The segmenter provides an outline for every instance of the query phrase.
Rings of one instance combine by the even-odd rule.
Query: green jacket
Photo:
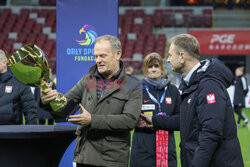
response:
[[[115,167],[128,167],[130,140],[130,132],[136,125],[140,115],[142,99],[142,91],[140,81],[132,76],[126,75],[123,68],[117,80],[107,88],[101,98],[97,101],[96,87],[94,74],[96,70],[96,65],[90,68],[90,73],[84,76],[65,96],[68,98],[73,99],[75,103],[81,103],[86,110],[91,114],[91,124],[88,126],[79,126],[76,131],[77,137],[75,152],[73,161],[82,164],[86,164],[98,166]]]

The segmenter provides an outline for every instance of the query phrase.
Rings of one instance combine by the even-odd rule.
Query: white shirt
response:
[[[196,69],[199,69],[197,68],[201,65],[199,61],[189,72],[185,78],[184,79],[185,83],[188,85],[191,77],[193,73]]]

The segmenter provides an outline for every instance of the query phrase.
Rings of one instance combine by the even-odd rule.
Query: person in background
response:
[[[133,75],[134,71],[134,68],[131,66],[127,66],[129,67],[125,67],[125,73],[131,75]]]
[[[160,55],[156,53],[151,53],[146,56],[143,62],[144,77],[142,81],[143,87],[143,96],[141,112],[142,112],[141,116],[139,120],[138,125],[135,129],[132,142],[131,157],[130,163],[130,167],[164,167],[168,165],[170,167],[177,167],[176,148],[174,135],[174,131],[179,130],[180,126],[180,112],[179,114],[181,100],[180,95],[178,90],[175,86],[170,83],[166,77],[166,72],[165,68],[164,63]],[[149,116],[150,120],[145,119]]]
[[[0,49],[0,116],[0,125],[21,124],[23,124],[23,114],[25,119],[25,124],[37,124],[37,109],[34,97],[29,86],[24,85],[14,78],[8,70],[7,67],[7,59],[4,51]]]
[[[235,72],[235,76],[234,85],[235,85],[234,98],[233,102],[234,106],[234,110],[237,114],[238,116],[237,127],[241,126],[240,125],[241,120],[243,120],[243,127],[245,127],[248,123],[248,119],[243,116],[242,112],[242,108],[245,107],[245,96],[247,95],[248,91],[247,79],[246,78],[244,75],[244,68],[243,66],[241,67],[236,68]]]
[[[169,50],[168,61],[171,65],[173,71],[182,74],[182,81],[179,87],[182,93],[181,94],[180,118],[181,150],[181,167],[244,167],[241,151],[240,144],[237,135],[237,130],[234,115],[230,98],[227,89],[233,83],[233,75],[230,69],[217,59],[199,61],[200,57],[200,46],[198,40],[193,36],[189,34],[181,34],[172,38]]]
[[[123,62],[120,60],[122,55],[122,49],[121,44],[118,38],[110,35],[106,35],[97,37],[94,48],[94,55],[96,59],[96,64],[89,69],[89,74],[86,75],[64,96],[69,99],[67,105],[61,109],[61,113],[70,112],[75,109],[81,108],[81,113],[77,115],[71,115],[67,118],[69,122],[79,125],[76,132],[77,138],[74,157],[73,161],[77,163],[77,167],[90,167],[94,166],[117,167],[127,167],[129,159],[130,137],[130,131],[135,127],[140,115],[141,102],[142,98],[142,91],[140,81],[134,77],[125,73]],[[50,88],[41,92],[41,102],[48,107],[47,103],[55,99],[58,92]]]
[[[44,110],[41,108],[40,107],[40,88],[38,87],[31,87],[32,92],[34,95],[37,106],[38,117],[39,123],[40,125],[44,125],[46,124],[46,120],[47,120],[47,124],[49,125],[53,125],[55,121],[53,115],[51,113],[52,111],[49,112]],[[52,89],[56,89],[56,84],[51,80],[47,81],[50,82],[52,82]],[[50,78],[52,77],[52,73],[51,69],[49,69],[50,77]]]

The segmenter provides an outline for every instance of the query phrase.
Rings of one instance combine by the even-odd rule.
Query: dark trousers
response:
[[[78,164],[78,162],[76,167],[98,167],[96,166],[90,165],[80,164]]]
[[[242,115],[242,107],[238,106],[234,106],[234,110],[238,116],[238,120],[237,123],[240,124],[240,121],[243,120],[243,122],[246,118]]]
[[[44,125],[46,121],[45,119],[39,119],[39,123],[40,125]],[[54,125],[54,119],[48,119],[48,125]]]

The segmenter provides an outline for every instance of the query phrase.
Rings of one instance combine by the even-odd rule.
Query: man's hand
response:
[[[41,102],[44,104],[46,104],[56,99],[57,94],[58,94],[57,90],[54,89],[53,91],[52,88],[53,83],[51,81],[49,87],[50,88],[48,88],[44,90],[41,89],[40,95],[41,99]]]
[[[153,124],[152,121],[152,116],[145,114],[141,113],[141,115],[140,115],[142,119],[144,119],[148,124],[152,125]]]
[[[143,114],[141,113],[139,120],[137,124],[138,127],[144,127],[153,128],[152,120],[152,116],[145,114]]]
[[[147,124],[145,120],[143,120],[140,116],[139,119],[137,123],[137,126],[140,127],[147,127]]]
[[[79,105],[80,107],[83,112],[81,114],[75,115],[70,115],[68,121],[74,124],[81,125],[86,125],[86,126],[90,124],[91,122],[91,114],[86,110],[84,108],[80,103]]]

